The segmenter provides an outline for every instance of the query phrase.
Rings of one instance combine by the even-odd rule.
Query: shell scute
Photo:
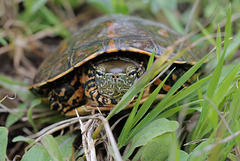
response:
[[[47,57],[41,65],[35,78],[32,87],[39,87],[45,85],[50,82],[53,82],[71,72],[75,68],[80,66],[99,55],[105,53],[109,53],[121,51],[128,51],[137,53],[150,55],[155,49],[155,55],[158,56],[162,54],[168,46],[173,44],[177,39],[177,35],[174,31],[159,23],[139,18],[129,16],[117,15],[110,16],[104,16],[93,21],[81,29],[72,36],[65,40],[55,52]],[[202,57],[201,54],[193,49],[189,52],[177,61],[181,62],[196,62]],[[172,52],[170,58],[176,54]]]

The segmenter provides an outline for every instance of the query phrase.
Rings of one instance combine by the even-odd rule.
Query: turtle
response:
[[[50,54],[42,63],[39,67],[32,84],[29,87],[30,91],[41,96],[41,98],[50,104],[51,109],[56,110],[66,115],[74,115],[74,109],[77,108],[80,113],[85,113],[87,109],[95,108],[97,107],[101,110],[111,110],[120,100],[125,93],[134,83],[138,79],[144,74],[149,57],[154,51],[156,59],[165,51],[167,47],[173,44],[179,37],[175,31],[160,23],[133,16],[119,15],[108,15],[96,19],[87,24],[61,43],[54,53]],[[196,62],[202,58],[202,54],[197,49],[191,49],[183,56],[175,61],[168,71],[162,76],[150,87],[144,90],[144,97],[150,94],[153,86],[158,84],[169,72],[172,68],[176,68],[169,79],[165,83],[160,93],[167,93],[178,78],[182,75]],[[177,49],[170,55],[169,59],[175,56]],[[190,80],[188,83],[191,84]]]

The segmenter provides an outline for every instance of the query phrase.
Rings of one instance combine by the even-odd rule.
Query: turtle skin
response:
[[[162,24],[147,20],[130,16],[116,15],[109,15],[94,20],[67,39],[61,43],[57,50],[46,58],[40,66],[31,86],[29,88],[32,92],[39,95],[45,100],[50,103],[51,108],[59,111],[65,114],[70,113],[77,107],[80,113],[84,113],[90,107],[100,107],[100,110],[110,110],[120,100],[122,96],[133,83],[144,73],[149,57],[154,50],[156,59],[165,51],[167,47],[171,45],[178,39],[178,35],[172,30]],[[181,75],[182,75],[196,62],[203,56],[199,50],[191,49],[182,57],[176,60],[170,69],[176,68],[171,76],[164,85],[160,93],[166,93]],[[97,70],[99,64],[108,66],[105,70],[111,71],[106,74],[110,82],[110,74],[121,78],[120,80],[116,80],[115,84],[102,82],[110,90],[106,90],[97,83]],[[112,64],[125,65],[130,63],[134,66],[135,76],[132,82],[128,82],[130,78],[125,67],[121,68],[120,75],[116,72],[120,69],[120,67],[113,65],[114,70],[109,69]],[[143,95],[147,95],[152,91],[151,88],[155,88],[168,73],[168,71],[160,79],[155,82],[153,86],[146,89]],[[169,59],[175,56],[177,49],[170,55]],[[183,87],[192,83],[189,80]],[[113,63],[108,63],[112,61],[116,61]],[[113,71],[115,74],[110,73]]]

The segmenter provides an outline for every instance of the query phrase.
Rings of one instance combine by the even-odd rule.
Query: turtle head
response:
[[[101,94],[107,97],[117,99],[117,98],[121,98],[126,92],[134,83],[143,73],[145,70],[143,66],[137,62],[134,61],[129,59],[125,59],[121,60],[109,60],[101,62],[96,66],[95,75],[95,82],[100,94]]]

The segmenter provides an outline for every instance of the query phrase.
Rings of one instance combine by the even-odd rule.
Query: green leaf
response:
[[[22,136],[16,136],[18,137],[14,137],[12,141],[15,142],[23,141],[28,143],[29,144],[33,143],[35,141],[33,139],[29,139],[29,138]]]
[[[124,158],[126,159],[131,155],[135,148],[145,145],[151,140],[156,137],[168,132],[172,132],[176,131],[178,127],[178,123],[175,121],[170,121],[164,118],[160,118],[150,123],[143,129],[136,134],[133,138],[131,146],[129,149],[129,150]]]
[[[142,153],[143,152],[145,147],[140,147],[142,148],[138,149],[137,154],[135,154],[132,160],[133,161],[139,161],[140,157],[141,157]]]
[[[0,43],[5,46],[9,44],[8,43],[4,38],[0,37]]]
[[[157,117],[159,113],[160,113],[167,108],[179,101],[191,94],[191,93],[195,91],[211,77],[209,76],[195,83],[189,87],[184,90],[179,92],[175,95],[172,97],[167,98],[169,99],[165,99],[165,101],[161,101],[146,117],[144,117],[142,121],[136,125],[136,126],[131,132],[129,135],[129,136],[128,140],[135,135],[138,131],[142,129],[150,122]]]
[[[0,161],[5,161],[5,157],[7,148],[8,138],[8,132],[7,128],[3,127],[0,127],[0,150],[1,148],[0,153]]]
[[[5,125],[6,127],[10,127],[12,125],[20,119],[21,119],[21,118],[24,114],[24,110],[26,110],[26,108],[27,108],[25,104],[21,104],[16,108],[15,109],[20,111],[18,112],[14,112],[9,114],[6,120],[6,124]]]
[[[39,98],[34,99],[31,103],[31,104],[27,114],[29,123],[31,124],[35,132],[37,132],[38,131],[36,126],[32,118],[32,114],[33,108],[34,108],[41,103],[41,99]]]
[[[44,146],[44,147],[48,152],[51,156],[54,161],[63,161],[63,160],[62,156],[58,147],[58,145],[56,141],[53,137],[54,136],[49,135],[45,135],[42,139],[41,141]]]
[[[181,150],[179,151],[180,155],[180,160],[178,161],[187,161],[189,157],[189,154],[184,151]]]
[[[69,160],[73,154],[74,149],[73,144],[74,141],[77,135],[71,134],[67,134],[62,136],[57,136],[55,139],[58,145],[60,153],[64,161],[65,160]]]
[[[48,161],[52,160],[51,157],[48,152],[41,144],[38,143],[32,147],[28,152],[24,154],[22,160],[20,161],[34,161],[32,160],[37,161]]]
[[[174,139],[173,140],[172,132],[168,132],[154,138],[147,143],[144,147],[144,151],[142,153],[141,160],[150,161],[164,161],[168,157],[170,148]]]

